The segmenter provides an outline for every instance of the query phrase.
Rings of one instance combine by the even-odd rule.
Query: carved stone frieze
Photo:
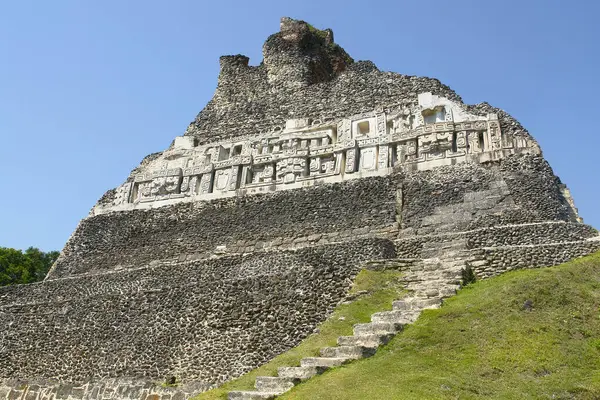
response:
[[[126,182],[120,186],[116,189],[115,198],[113,202],[114,205],[118,205],[123,204],[129,202],[134,183],[130,182]]]
[[[346,165],[345,172],[348,173],[352,173],[356,171],[356,152],[357,152],[355,148],[351,148],[353,149],[349,149],[346,153]]]
[[[431,168],[443,164],[445,159],[453,163],[490,152],[496,152],[495,158],[523,149],[536,149],[536,144],[523,137],[507,137],[502,130],[497,114],[475,115],[468,113],[461,105],[442,97],[425,93],[418,96],[417,102],[400,106],[393,110],[377,109],[337,120],[327,119],[325,123],[321,119],[301,118],[286,121],[285,126],[276,125],[266,132],[229,142],[225,141],[199,146],[189,137],[175,141],[171,148],[133,177],[133,181],[117,188],[112,206],[117,207],[180,198],[202,199],[208,196],[227,196],[259,186],[267,186],[271,191],[309,185],[316,180],[340,181],[358,171],[361,175],[390,173],[389,168],[397,166]]]
[[[377,166],[377,147],[372,147],[360,148],[360,171],[371,171],[376,170]]]
[[[383,145],[379,147],[378,162],[378,169],[382,170],[389,167],[388,162],[389,164],[389,146]]]
[[[300,157],[294,157],[281,160],[282,161],[277,162],[276,179],[276,183],[284,183],[286,184],[295,182],[297,178],[300,178],[308,175],[307,164],[306,158]]]

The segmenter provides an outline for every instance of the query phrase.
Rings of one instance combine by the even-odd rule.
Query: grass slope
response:
[[[286,366],[297,366],[302,358],[306,357],[317,356],[321,347],[335,346],[338,336],[352,335],[352,328],[355,323],[369,322],[372,313],[391,309],[393,300],[403,297],[405,292],[402,288],[400,272],[394,271],[375,271],[363,270],[356,277],[350,292],[355,298],[352,302],[338,306],[330,317],[323,323],[319,327],[318,333],[309,336],[298,346],[276,357],[266,364],[250,372],[235,380],[226,383],[218,388],[198,395],[194,400],[205,400],[226,399],[228,391],[235,390],[253,390],[255,378],[259,376],[277,376],[277,367]]]
[[[489,280],[478,282],[463,289],[440,309],[425,311],[418,321],[377,352],[375,356],[327,372],[300,385],[280,398],[287,399],[538,399],[600,399],[600,252],[588,257],[550,268],[514,271]],[[524,302],[531,300],[533,309],[525,310]]]

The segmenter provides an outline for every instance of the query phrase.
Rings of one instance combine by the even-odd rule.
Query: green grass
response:
[[[600,399],[600,252],[557,267],[512,272],[467,286],[440,309],[425,311],[418,321],[379,350],[375,356],[334,369],[299,385],[280,399],[575,399]],[[522,307],[526,300],[532,300],[533,308],[530,312]]]
[[[363,270],[358,274],[350,291],[356,298],[348,304],[339,305],[328,319],[320,325],[318,333],[313,334],[308,337],[298,346],[276,357],[266,364],[244,375],[217,388],[199,395],[194,400],[226,399],[228,390],[253,390],[256,376],[277,376],[277,367],[286,366],[298,366],[301,359],[305,357],[317,356],[321,347],[335,346],[338,336],[351,335],[353,325],[357,323],[369,322],[372,313],[391,309],[393,300],[403,297],[405,293],[401,283],[401,274],[395,270],[377,271]]]

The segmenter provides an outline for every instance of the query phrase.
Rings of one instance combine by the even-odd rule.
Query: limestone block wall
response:
[[[549,220],[560,220],[578,222],[574,215],[576,211],[572,209],[572,204],[565,198],[560,179],[553,172],[548,162],[540,155],[526,155],[519,157],[509,157],[500,164],[500,170],[515,203],[519,208],[521,212],[517,214],[503,215],[501,221],[493,221],[494,224],[510,222],[522,223]]]
[[[470,231],[466,233],[467,243],[467,248],[494,247],[516,245],[533,245],[549,243],[568,242],[584,240],[597,236],[598,232],[590,226],[584,224],[558,221],[560,222],[548,222],[498,226],[489,228],[483,228]]]
[[[292,190],[252,196],[219,199],[208,202],[183,203],[149,210],[136,210],[97,215],[83,220],[67,244],[48,278],[54,279],[74,274],[98,272],[114,269],[136,267],[160,260],[185,259],[189,255],[195,258],[204,257],[217,250],[217,246],[227,246],[229,252],[245,252],[259,250],[267,244],[277,247],[282,244],[293,247],[296,239],[300,242],[318,241],[324,235],[330,235],[331,241],[337,241],[336,236],[367,234],[371,231],[393,227],[396,222],[396,186],[392,176],[355,180],[307,189]]]
[[[430,240],[429,238],[420,236],[411,236],[409,237],[404,237],[396,241],[396,249],[397,257],[403,259],[414,259],[421,258],[422,256],[423,245]]]
[[[429,171],[407,172],[398,175],[402,196],[401,228],[408,234],[425,235],[447,231],[463,231],[492,226],[547,221],[577,221],[573,216],[573,210],[560,188],[560,180],[556,177],[548,164],[541,156],[525,154],[510,156],[498,163],[476,164],[462,164],[437,168]]]
[[[298,343],[343,299],[350,281],[363,262],[381,259],[412,259],[406,265],[418,266],[421,260],[461,249],[463,258],[481,279],[515,268],[553,265],[600,249],[595,229],[574,221],[570,203],[564,199],[559,182],[542,158],[532,155],[514,155],[499,163],[454,165],[426,171],[397,171],[392,175],[269,194],[97,215],[82,221],[50,278],[39,284],[0,289],[0,379],[26,378],[70,382],[80,385],[125,377],[158,383],[171,375],[186,382],[197,381],[198,391],[223,382],[260,365]],[[154,396],[149,389],[135,388],[132,396]],[[90,397],[99,396],[94,384],[86,385]],[[47,394],[59,389],[55,386],[43,387]],[[206,255],[215,253],[230,254],[213,259]],[[118,383],[108,391],[122,390]]]
[[[522,154],[510,156],[498,163],[476,164],[466,163],[441,167],[426,171],[398,171],[391,175],[354,180],[308,188],[171,205],[148,210],[138,209],[94,215],[82,221],[50,274],[50,279],[82,273],[92,273],[115,269],[130,268],[160,261],[202,259],[216,252],[243,253],[269,248],[281,249],[336,242],[345,237],[391,236],[400,228],[400,238],[470,230],[488,227],[547,221],[577,221],[572,206],[565,198],[560,182],[544,159],[538,155]],[[399,250],[408,257],[411,251]]]
[[[486,269],[484,275],[488,277],[491,271],[501,272],[514,265],[550,266],[594,251],[596,242],[588,240],[599,235],[595,229],[580,222],[573,205],[564,195],[561,183],[548,164],[541,156],[528,154],[511,156],[499,162],[480,164],[462,164],[425,171],[402,171],[397,174],[399,193],[399,234],[396,242],[398,258],[417,259],[432,257],[436,254],[436,249],[447,243],[461,243],[464,250],[486,249],[490,252],[500,251],[515,255],[505,257],[505,261],[490,266],[483,255],[474,252],[472,260]],[[546,246],[553,245],[564,244],[564,251],[560,251],[552,257],[548,257]],[[519,261],[519,255],[523,256],[525,261]]]
[[[438,257],[442,255],[450,261],[462,260],[472,267],[478,278],[488,278],[513,269],[542,267],[557,265],[575,258],[581,257],[600,250],[600,237],[594,228],[580,223],[556,222],[544,222],[499,226],[488,228],[481,228],[469,231],[434,234],[416,237],[403,238],[395,241],[397,257],[410,265],[424,258]],[[444,255],[446,247],[458,254]]]
[[[598,231],[589,225],[560,221],[549,221],[547,222],[501,225],[488,228],[481,228],[465,231],[450,232],[417,236],[402,237],[395,241],[397,258],[412,259],[426,258],[427,254],[423,252],[425,247],[435,244],[441,244],[463,240],[465,249],[472,250],[486,248],[492,248],[512,246],[529,246],[588,241],[598,237]],[[581,255],[577,254],[572,257]]]
[[[365,239],[335,245],[308,247],[294,251],[260,252],[184,263],[160,265],[93,275],[48,280],[38,284],[0,288],[0,380],[21,378],[83,383],[125,377],[160,382],[171,376],[186,382],[195,381],[204,388],[218,384],[250,370],[297,344],[312,331],[344,297],[354,276],[363,261],[395,257],[394,246],[389,240]]]
[[[600,240],[586,240],[580,241],[514,246],[492,247],[484,248],[477,252],[471,264],[476,275],[480,278],[488,278],[513,269],[532,268],[557,265],[579,257],[587,255],[600,250]]]

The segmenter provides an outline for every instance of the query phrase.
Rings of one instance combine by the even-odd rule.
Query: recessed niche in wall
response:
[[[362,135],[366,135],[370,133],[370,123],[367,119],[367,121],[363,121],[358,123],[357,126],[358,133]]]

